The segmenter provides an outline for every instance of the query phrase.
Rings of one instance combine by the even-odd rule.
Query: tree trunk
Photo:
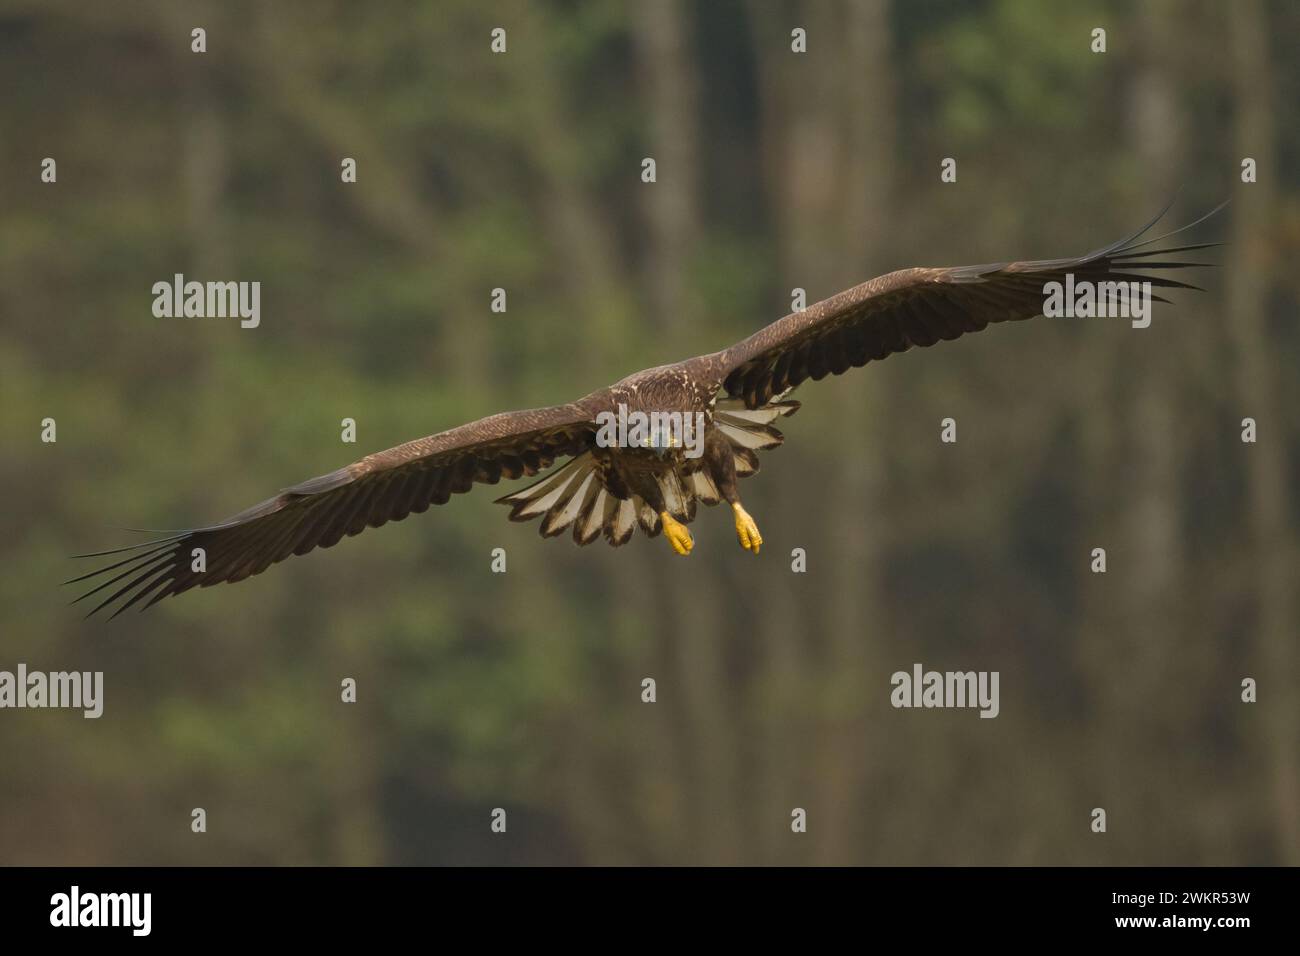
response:
[[[681,325],[689,287],[690,265],[699,229],[698,193],[699,153],[697,125],[698,83],[695,74],[695,60],[688,43],[689,26],[681,0],[648,0],[634,5],[634,34],[650,121],[649,154],[656,159],[657,182],[641,187],[648,228],[644,277],[655,312],[654,322],[665,329]]]
[[[1285,424],[1287,417],[1279,399],[1274,355],[1267,331],[1270,269],[1274,261],[1269,240],[1274,233],[1277,212],[1275,184],[1279,174],[1267,14],[1260,0],[1242,0],[1228,14],[1233,69],[1236,82],[1236,162],[1247,156],[1257,160],[1258,182],[1239,186],[1233,216],[1234,231],[1230,245],[1228,326],[1231,330],[1240,418],[1251,417],[1258,423],[1258,443],[1241,446],[1246,460],[1248,523],[1254,546],[1257,613],[1252,676],[1260,683],[1259,704],[1267,712],[1267,734],[1260,743],[1270,770],[1276,853],[1276,865],[1300,865],[1300,716],[1297,662],[1297,550],[1288,498]]]

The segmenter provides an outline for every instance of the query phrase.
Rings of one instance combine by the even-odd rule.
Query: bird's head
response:
[[[671,429],[664,425],[659,425],[654,427],[648,435],[642,440],[642,447],[652,451],[660,458],[664,457],[671,450],[680,446],[681,441],[673,434]]]

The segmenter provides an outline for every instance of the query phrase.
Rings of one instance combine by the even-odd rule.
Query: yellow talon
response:
[[[758,555],[762,542],[762,538],[756,523],[739,502],[732,504],[735,517],[735,526],[739,542],[743,548]]]
[[[668,512],[664,511],[660,515],[665,536],[676,553],[684,556],[689,554],[693,548],[693,538],[685,525],[675,519]]]

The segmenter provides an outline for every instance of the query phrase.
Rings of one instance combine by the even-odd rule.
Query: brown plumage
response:
[[[1042,314],[1045,284],[1072,273],[1077,281],[1144,281],[1160,288],[1197,288],[1159,274],[1200,264],[1166,259],[1166,255],[1206,248],[1214,243],[1138,251],[1156,240],[1137,241],[1160,215],[1132,236],[1080,258],[945,268],[914,268],[878,277],[772,323],[729,349],[640,372],[566,405],[498,414],[368,456],[337,471],[301,483],[225,521],[126,548],[78,557],[124,556],[67,583],[90,581],[96,586],[76,599],[105,594],[90,615],[119,601],[113,616],[138,603],[142,609],[195,587],[243,580],[294,554],[299,555],[446,501],[474,486],[539,474],[563,458],[569,462],[533,485],[498,500],[510,506],[513,521],[541,518],[540,533],[550,537],[571,528],[574,541],[584,545],[603,535],[613,547],[627,542],[638,525],[650,537],[666,529],[676,551],[689,554],[691,540],[683,525],[693,520],[697,504],[731,503],[741,544],[757,553],[761,537],[739,500],[736,481],[759,470],[757,452],[780,445],[784,439],[773,423],[799,409],[787,394],[806,379],[818,380],[916,346],[924,347],[996,324]],[[605,447],[598,441],[600,413],[616,413],[621,405],[628,411],[702,413],[706,426],[702,456],[690,458],[682,447]],[[195,549],[202,549],[204,571],[194,571]]]

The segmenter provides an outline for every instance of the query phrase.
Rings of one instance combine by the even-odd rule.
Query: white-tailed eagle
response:
[[[224,521],[124,548],[79,557],[126,556],[72,580],[96,584],[77,600],[107,592],[90,614],[119,602],[112,616],[142,601],[141,609],[190,589],[246,579],[293,555],[301,555],[442,503],[476,485],[535,476],[563,459],[565,463],[539,481],[501,499],[516,522],[539,518],[543,537],[570,532],[581,546],[602,537],[615,548],[627,542],[638,526],[651,538],[662,531],[676,554],[689,555],[694,542],[687,528],[700,504],[728,502],[741,546],[757,554],[763,537],[741,503],[737,480],[758,472],[758,452],[783,444],[774,422],[800,408],[789,393],[808,378],[816,381],[915,347],[925,347],[1000,323],[1041,315],[1048,283],[1148,282],[1155,288],[1195,288],[1164,273],[1200,264],[1168,258],[1218,243],[1144,249],[1168,236],[1138,241],[1163,212],[1132,236],[1078,258],[941,268],[911,268],[880,276],[785,317],[721,351],[646,370],[564,405],[498,414],[370,455],[329,474],[304,481]],[[628,445],[601,441],[601,429],[612,415],[677,413],[704,426],[692,456],[674,432],[659,426]]]

